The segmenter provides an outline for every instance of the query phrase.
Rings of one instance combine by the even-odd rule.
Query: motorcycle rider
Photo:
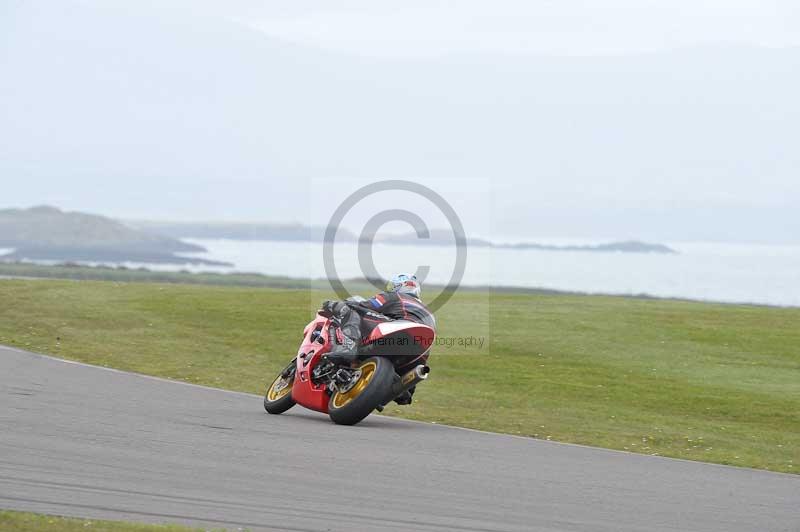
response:
[[[342,335],[341,342],[334,342],[331,351],[326,355],[327,359],[337,364],[350,365],[357,359],[359,346],[363,338],[367,337],[379,323],[394,320],[408,320],[435,328],[435,319],[432,313],[421,301],[421,286],[415,275],[397,274],[387,282],[386,289],[367,300],[356,297],[343,301],[325,301],[322,306],[323,314],[338,319]],[[411,404],[412,389],[394,400],[400,404]]]

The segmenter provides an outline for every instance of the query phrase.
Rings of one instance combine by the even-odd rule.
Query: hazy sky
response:
[[[287,40],[360,54],[410,57],[427,56],[433,53],[486,52],[593,55],[650,51],[707,43],[736,43],[779,47],[800,45],[800,5],[792,0],[494,0],[408,0],[404,2],[297,0],[290,2],[266,2],[254,0],[230,0],[224,3],[199,0],[143,0],[133,3],[128,0],[105,0],[102,4],[144,12],[184,15],[226,17]],[[88,4],[101,4],[97,1],[82,0]]]
[[[768,46],[796,46],[800,41],[798,29],[798,3],[793,1],[731,0],[686,0],[664,1],[642,0],[561,0],[443,1],[417,0],[400,4],[368,1],[352,3],[350,9],[332,8],[329,2],[303,2],[290,13],[254,10],[243,16],[241,20],[272,35],[296,41],[361,53],[380,55],[417,56],[449,52],[488,52],[591,55],[648,51],[707,43],[734,42]]]
[[[489,236],[800,241],[800,101],[800,7],[791,1],[460,1],[354,2],[300,1],[72,1],[0,0],[0,207],[43,203],[125,217],[325,222],[338,201],[360,184],[383,178],[418,180],[450,199],[474,233]],[[379,202],[417,205],[413,198],[398,193]],[[367,219],[372,207],[367,204],[356,214]]]

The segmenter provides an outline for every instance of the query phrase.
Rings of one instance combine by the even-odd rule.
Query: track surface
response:
[[[647,531],[800,531],[800,477],[616,452],[372,416],[356,427],[341,427],[297,407],[281,416],[268,416],[256,396],[187,385],[68,362],[0,347],[0,507],[64,515],[152,522],[178,522],[213,527],[286,530],[575,531],[600,532]]]

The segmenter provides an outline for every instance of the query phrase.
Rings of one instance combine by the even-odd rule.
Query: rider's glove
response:
[[[334,313],[333,310],[333,305],[337,302],[333,301],[327,300],[322,303],[321,309],[319,313],[324,316],[328,318],[333,317]]]
[[[322,307],[320,314],[326,317],[341,316],[342,312],[346,306],[346,303],[339,301],[334,301],[328,300],[323,302]]]

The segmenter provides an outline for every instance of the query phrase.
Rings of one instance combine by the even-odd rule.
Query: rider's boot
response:
[[[344,365],[351,365],[357,359],[358,353],[358,348],[361,338],[361,326],[360,315],[354,311],[344,302],[333,302],[330,306],[332,313],[338,317],[339,325],[337,330],[331,351],[326,355],[327,359],[337,364]]]
[[[357,342],[345,334],[341,334],[341,343],[335,341],[331,350],[325,357],[332,362],[342,365],[351,365],[357,358]]]
[[[410,405],[413,400],[413,395],[415,390],[415,386],[413,386],[396,397],[394,400],[398,405]]]

